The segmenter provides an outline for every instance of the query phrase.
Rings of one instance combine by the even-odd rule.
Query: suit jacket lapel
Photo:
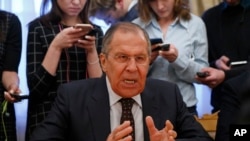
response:
[[[106,84],[105,75],[104,77],[103,75],[101,83],[100,81],[97,82],[95,90],[92,94],[92,97],[90,101],[89,100],[88,108],[90,115],[90,119],[93,126],[93,131],[94,131],[93,135],[97,138],[94,140],[106,140],[111,131],[110,122],[110,113],[109,98],[107,89]]]
[[[96,88],[92,95],[92,97],[89,102],[88,107],[90,115],[90,119],[93,126],[93,130],[94,132],[93,134],[96,138],[96,140],[106,140],[111,131],[110,122],[110,109],[109,98],[106,84],[105,75],[101,78],[102,80],[103,81],[98,81],[96,85]],[[149,141],[149,135],[147,127],[145,121],[145,117],[149,115],[154,119],[155,125],[157,128],[159,125],[159,116],[157,116],[160,107],[159,102],[154,95],[157,91],[152,91],[155,89],[149,88],[151,84],[147,84],[144,90],[141,94],[143,115],[144,141]]]
[[[156,121],[159,121],[159,116],[157,116],[157,114],[159,111],[159,107],[158,103],[160,103],[155,101],[157,100],[156,97],[155,98],[154,93],[157,91],[151,91],[154,89],[147,89],[151,86],[147,86],[147,84],[144,90],[141,94],[142,103],[143,115],[144,134],[144,141],[149,141],[149,135],[145,120],[146,116],[149,116],[150,115],[153,119],[155,123],[156,127],[159,123]]]

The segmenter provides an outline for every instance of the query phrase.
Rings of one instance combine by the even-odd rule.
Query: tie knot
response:
[[[122,109],[129,110],[131,110],[135,101],[131,98],[123,98],[118,101],[120,101],[122,105]]]

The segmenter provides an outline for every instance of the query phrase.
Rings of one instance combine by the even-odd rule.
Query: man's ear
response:
[[[105,71],[106,73],[106,66],[107,68],[106,63],[106,59],[107,59],[105,55],[106,54],[101,53],[99,56],[101,67],[104,73]]]

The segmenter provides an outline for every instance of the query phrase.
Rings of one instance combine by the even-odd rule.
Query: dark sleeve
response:
[[[68,111],[69,103],[69,99],[70,98],[66,97],[70,95],[69,89],[65,89],[64,87],[59,87],[58,90],[58,95],[54,103],[53,107],[48,115],[43,122],[43,123],[38,126],[37,127],[32,134],[30,138],[30,141],[69,141],[68,137],[70,133],[69,132],[67,129],[68,129],[68,124],[69,119],[68,115],[69,115]]]
[[[176,84],[165,81],[153,79],[147,79],[147,81],[144,92],[142,98],[142,102],[147,100],[145,100],[146,95],[148,95],[147,103],[141,103],[147,106],[142,106],[144,107],[143,112],[145,118],[148,114],[153,117],[156,128],[160,130],[164,128],[166,120],[170,120],[173,125],[174,129],[177,133],[176,141],[212,141],[212,139],[202,126],[188,110],[180,92],[179,88]],[[154,109],[152,113],[145,109],[152,105]],[[148,135],[147,127],[144,131],[144,136],[147,137]]]
[[[183,100],[179,90],[177,86],[176,87],[176,92],[177,110],[177,114],[176,127],[173,129],[177,131],[177,137],[176,141],[213,141],[213,140],[205,130],[200,123],[196,120],[194,116],[188,112],[186,105]]]
[[[222,56],[220,54],[220,50],[221,49],[217,48],[221,46],[219,45],[221,41],[217,38],[214,37],[215,33],[216,35],[220,32],[218,32],[220,29],[221,28],[217,25],[221,22],[220,21],[221,6],[217,5],[219,6],[212,7],[204,12],[201,17],[204,22],[206,26],[208,42],[208,47],[209,51],[208,55],[208,59],[210,67],[216,68],[216,67],[215,63],[218,58],[218,56]],[[213,20],[216,19],[218,20]]]
[[[56,77],[48,73],[42,65],[42,61],[43,61],[47,51],[47,48],[44,42],[42,42],[42,38],[44,41],[46,37],[44,27],[39,23],[41,22],[34,22],[30,24],[28,29],[27,46],[27,81],[30,92],[30,99],[38,99],[42,97],[46,94],[48,94],[49,90],[51,90],[51,88],[56,82]]]
[[[20,60],[22,47],[22,35],[21,24],[17,16],[15,15],[11,15],[10,17],[10,21],[8,29],[8,33],[6,37],[6,49],[4,63],[4,70],[13,71],[14,71],[18,72],[18,68]]]
[[[220,112],[218,116],[218,119],[216,133],[216,140],[220,141],[221,140],[225,141],[229,141],[230,133],[229,135],[230,124],[235,124],[239,122],[242,123],[246,123],[247,120],[249,125],[249,104],[250,94],[249,96],[250,88],[249,86],[250,82],[250,71],[246,71],[246,72],[225,82],[222,88],[221,99],[221,107]],[[247,114],[248,112],[248,116],[246,116]]]

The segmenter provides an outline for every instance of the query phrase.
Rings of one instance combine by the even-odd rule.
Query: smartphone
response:
[[[91,36],[95,36],[98,30],[98,29],[95,28],[91,30],[87,35]]]
[[[29,97],[29,95],[25,95],[13,94],[9,94],[16,99],[18,101],[20,101],[24,99],[28,99]]]
[[[155,51],[159,51],[160,50],[164,51],[168,51],[170,47],[170,44],[162,44],[158,46],[152,50],[152,52]]]
[[[162,51],[169,51],[170,45],[171,44],[164,44],[160,45]]]
[[[94,27],[90,24],[77,24],[73,27],[76,28],[82,28],[83,31],[87,31],[90,32],[93,28]]]
[[[156,48],[152,49],[152,52],[161,50],[162,49],[161,46],[157,46]]]
[[[152,38],[151,40],[150,38],[151,45],[160,44],[158,43],[163,43],[162,39],[160,38]]]
[[[233,67],[235,67],[247,64],[247,61],[245,60],[241,61],[230,62],[230,66]]]
[[[203,78],[207,77],[208,75],[209,77],[209,73],[207,72],[198,72],[196,73],[198,77]]]

